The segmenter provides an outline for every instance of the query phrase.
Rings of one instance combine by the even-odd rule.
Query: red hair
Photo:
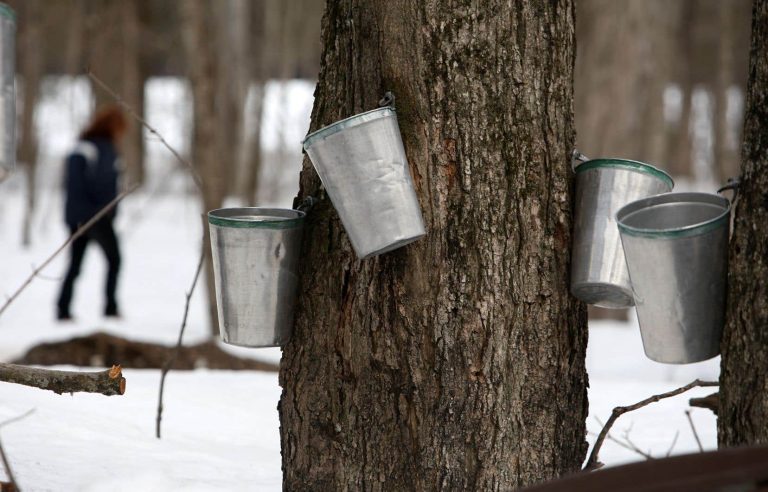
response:
[[[108,105],[100,109],[94,116],[91,122],[82,133],[80,139],[103,138],[110,140],[115,143],[122,134],[126,131],[128,123],[122,110],[116,105]]]

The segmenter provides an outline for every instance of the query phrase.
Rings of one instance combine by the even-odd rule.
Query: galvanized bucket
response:
[[[0,3],[0,182],[15,168],[16,152],[16,137],[15,74],[15,47],[16,17],[14,11],[5,4]]]
[[[230,344],[249,347],[267,347],[284,345],[288,340],[292,330],[294,306],[297,291],[299,259],[305,213],[297,210],[249,207],[212,210],[208,212],[218,313],[222,341]]]
[[[660,362],[677,364],[702,361],[718,355],[720,339],[725,318],[730,202],[721,196],[702,193],[669,193],[636,201],[618,210],[617,219],[631,279],[645,353],[650,359]]]
[[[419,239],[426,234],[418,201],[414,188],[401,138],[395,111],[392,107],[383,107],[344,119],[308,135],[303,144],[342,222],[357,256],[361,259],[391,251]]]
[[[669,175],[650,165],[636,161],[621,159],[593,159],[576,166],[576,193],[571,278],[571,292],[577,298],[587,303],[606,308],[627,308],[634,304],[629,276],[615,219],[616,212],[627,203],[644,197],[672,191],[673,181]]]

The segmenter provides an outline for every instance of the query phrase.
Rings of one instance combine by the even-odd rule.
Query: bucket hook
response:
[[[578,149],[574,148],[571,155],[571,166],[574,171],[580,164],[589,160],[591,160],[588,157],[581,153]]]
[[[305,213],[307,213],[313,208],[315,204],[317,204],[319,200],[312,196],[307,196],[303,198],[303,199],[296,209]]]
[[[391,91],[386,91],[383,97],[379,101],[378,103],[380,107],[385,107],[389,106],[390,107],[395,108],[395,94]]]
[[[717,190],[717,194],[727,190],[732,190],[734,193],[734,200],[738,194],[740,183],[740,177],[732,177],[727,179],[727,184]]]

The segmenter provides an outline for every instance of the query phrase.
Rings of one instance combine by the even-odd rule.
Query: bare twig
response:
[[[666,457],[670,457],[673,450],[675,446],[679,436],[679,430],[677,430],[674,437],[672,442],[665,456]]]
[[[52,391],[58,394],[80,392],[98,393],[108,396],[121,395],[125,393],[126,380],[122,377],[121,366],[117,365],[107,370],[96,372],[85,372],[53,370],[6,363],[0,363],[0,381],[18,384]]]
[[[624,448],[637,454],[648,460],[653,459],[653,457],[649,452],[647,453],[643,451],[632,442],[629,437],[629,433],[631,432],[631,426],[624,432],[624,436],[625,442],[619,439],[614,437],[610,433],[606,434],[605,438]],[[595,417],[595,419],[601,427],[605,425],[599,418]],[[591,435],[597,436],[597,433],[590,432]]]
[[[191,298],[193,294],[204,263],[205,251],[205,245],[201,244],[201,252],[196,271],[190,289],[187,294],[184,312],[177,342],[175,347],[162,369],[160,381],[158,406],[156,420],[156,438],[161,439],[161,426],[163,407],[163,399],[165,378],[176,360],[182,345],[183,335],[186,327]]]
[[[100,79],[87,67],[86,72],[89,78],[98,86],[108,94],[137,121],[153,135],[170,151],[179,162],[188,168],[198,189],[202,189],[202,180],[192,164],[187,160],[166,141],[164,137],[141,116],[113,90],[104,82]]]
[[[686,410],[685,413],[696,441],[700,452],[704,452],[704,450],[698,434],[690,414],[690,410]]]
[[[20,491],[20,489],[11,468],[10,463],[5,452],[1,442],[0,443],[0,458],[2,461],[5,468],[8,479],[14,490]],[[33,413],[36,409],[31,409],[23,414],[12,418],[0,423],[0,428],[5,426],[19,421],[27,417]]]
[[[688,384],[669,392],[651,396],[632,405],[616,407],[614,408],[610,417],[603,428],[600,432],[585,466],[583,471],[591,471],[600,467],[598,460],[598,453],[609,431],[618,418],[625,413],[636,410],[655,402],[681,394],[695,387],[705,387],[718,386],[719,382],[709,381],[702,381],[698,379]]]
[[[0,317],[9,306],[34,279],[45,268],[63,251],[73,242],[87,231],[97,222],[105,216],[124,198],[138,188],[138,185],[133,185],[119,194],[111,201],[107,204],[88,221],[82,225],[51,255],[38,267],[34,269],[32,273],[11,296],[8,296],[5,302],[0,309]]]

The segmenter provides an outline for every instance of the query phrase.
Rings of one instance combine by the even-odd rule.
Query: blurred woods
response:
[[[146,97],[153,81],[163,80],[166,88],[176,88],[181,81],[183,94],[171,117],[182,122],[184,136],[176,143],[193,163],[204,182],[201,192],[202,208],[208,210],[221,207],[227,197],[247,206],[257,204],[257,191],[266,187],[268,196],[259,198],[273,203],[277,198],[270,188],[281,187],[278,171],[288,167],[288,160],[300,162],[300,141],[290,142],[291,149],[272,148],[264,155],[261,141],[264,100],[269,82],[278,88],[271,95],[282,99],[279,104],[290,105],[279,82],[295,79],[314,80],[319,69],[320,20],[324,3],[316,0],[258,0],[188,0],[180,3],[163,0],[7,0],[17,13],[17,58],[20,130],[18,161],[25,174],[26,207],[22,238],[26,246],[32,241],[33,219],[38,204],[36,198],[58,188],[61,180],[61,162],[68,148],[59,148],[55,155],[39,155],[39,144],[57,138],[40,130],[52,125],[38,121],[42,98],[67,98],[83,107],[70,107],[68,126],[74,127],[68,147],[94,107],[113,100],[112,96],[92,83],[85,74],[90,69],[142,117],[151,110]],[[153,138],[135,121],[122,148],[126,184],[142,183],[146,192],[161,187],[168,191],[168,179],[179,167],[167,153],[150,154],[145,147]],[[210,256],[207,264],[211,325],[217,330]],[[269,162],[273,170],[263,170],[261,162]],[[41,183],[40,170],[48,176]],[[190,190],[188,178],[183,190]],[[157,130],[164,134],[162,121]],[[168,85],[169,78],[178,84]]]
[[[713,192],[729,178],[739,174],[743,106],[748,72],[751,8],[751,0],[578,0],[577,5],[577,58],[575,70],[575,115],[578,150],[590,157],[621,157],[651,163],[674,176],[677,191],[694,190]],[[606,310],[590,306],[590,316],[626,319],[629,310]]]
[[[111,98],[83,75],[87,66],[140,114],[153,113],[152,92],[156,80],[175,80],[182,89],[172,113],[186,122],[177,144],[188,154],[204,181],[200,204],[205,211],[222,206],[225,201],[248,205],[276,202],[275,188],[296,186],[301,152],[299,138],[284,138],[277,147],[264,148],[262,140],[266,130],[286,131],[280,120],[263,116],[269,97],[279,98],[282,110],[289,111],[291,92],[267,90],[275,81],[316,80],[320,62],[320,27],[324,6],[322,0],[183,0],[6,0],[18,13],[17,53],[19,126],[18,162],[26,179],[17,183],[27,191],[23,243],[32,241],[33,219],[39,200],[58,187],[64,149],[41,156],[42,144],[61,137],[40,132],[40,101],[48,97],[80,102],[83,107],[69,106],[70,120],[82,125],[94,106]],[[738,173],[743,106],[749,52],[750,0],[578,0],[577,7],[576,125],[579,150],[591,157],[621,157],[646,161],[670,172],[681,188],[711,189]],[[127,182],[143,183],[145,189],[169,193],[168,176],[179,167],[167,154],[151,151],[152,138],[135,124],[122,150]],[[215,330],[216,320],[212,279],[208,274],[211,323]],[[160,92],[158,104],[167,103],[167,92]],[[191,189],[189,179],[180,191],[188,193]],[[307,131],[309,121],[304,121],[299,133]],[[47,112],[45,118],[61,117]]]

